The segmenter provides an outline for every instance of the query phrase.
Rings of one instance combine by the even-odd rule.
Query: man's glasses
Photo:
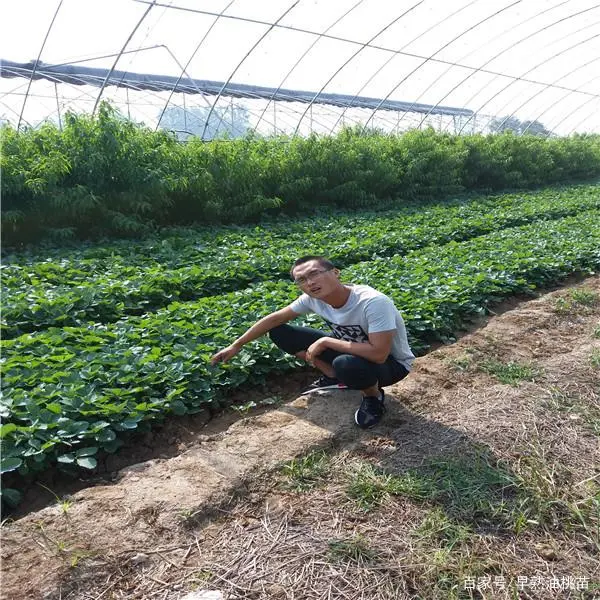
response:
[[[327,272],[332,270],[330,267],[329,269],[315,270],[308,273],[304,276],[299,277],[295,279],[294,278],[294,282],[297,286],[301,287],[305,285],[310,281],[318,278]]]

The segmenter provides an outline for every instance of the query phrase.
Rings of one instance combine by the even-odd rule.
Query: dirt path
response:
[[[215,435],[196,432],[180,455],[147,461],[121,470],[117,482],[81,489],[67,500],[2,525],[2,598],[85,599],[132,598],[175,600],[195,589],[219,589],[232,598],[428,598],[461,597],[459,580],[471,573],[505,578],[566,576],[579,577],[578,588],[561,590],[562,597],[594,597],[590,586],[600,583],[598,524],[600,446],[600,277],[592,277],[582,283],[520,304],[457,342],[417,360],[413,374],[389,391],[390,403],[384,423],[370,432],[361,432],[351,422],[360,394],[344,391],[326,397],[300,398],[271,411],[241,419]],[[397,488],[425,466],[430,469],[445,460],[444,474],[437,489]],[[357,473],[378,490],[377,501],[366,509],[356,490]],[[311,465],[297,460],[282,471],[281,463],[305,455],[316,457],[317,470],[303,480],[302,469]],[[425,534],[433,518],[449,521],[434,535]],[[449,550],[444,545],[449,531],[463,531]],[[487,489],[481,505],[465,491]],[[382,472],[395,477],[396,488],[385,488]],[[554,597],[530,588],[526,597]],[[455,482],[464,499],[451,497]],[[498,589],[488,588],[499,597],[504,597],[498,579]],[[501,489],[502,502],[489,509]],[[308,454],[318,447],[326,450],[325,455]],[[459,480],[468,471],[475,479]]]

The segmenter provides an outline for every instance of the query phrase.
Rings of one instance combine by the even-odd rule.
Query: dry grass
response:
[[[194,590],[220,590],[228,600],[306,600],[499,599],[600,598],[600,448],[600,385],[594,360],[600,281],[594,280],[594,289],[568,293],[557,306],[561,293],[498,318],[496,324],[428,357],[397,393],[402,403],[390,408],[386,423],[349,444],[341,440],[335,448],[310,452],[258,477],[250,477],[231,498],[182,524],[179,531],[156,531],[163,548],[131,548],[109,557],[82,556],[75,565],[66,564],[69,584],[46,600],[177,600]],[[498,372],[513,361],[506,385],[498,381]],[[544,589],[553,581],[574,589]],[[530,365],[537,377],[518,369],[514,365]],[[520,577],[536,583],[518,590]]]
[[[488,461],[489,455],[456,456],[443,463],[434,461],[401,473],[388,473],[350,450],[328,455],[327,471],[319,460],[319,474],[306,491],[289,491],[294,474],[284,467],[261,482],[254,482],[246,492],[219,510],[221,516],[190,534],[187,545],[169,549],[131,552],[103,565],[109,574],[101,587],[80,576],[78,588],[62,595],[63,600],[93,598],[174,600],[193,590],[221,590],[228,600],[317,599],[387,600],[408,598],[439,599],[484,597],[479,591],[464,589],[470,580],[483,584],[489,576],[495,598],[515,598],[518,577],[554,573],[590,578],[599,572],[594,556],[598,542],[589,512],[579,500],[580,514],[562,507],[555,516],[557,498],[566,492],[539,447],[514,462],[514,471]],[[584,498],[587,481],[569,487],[579,491],[569,497]],[[547,590],[530,590],[529,598],[549,598]],[[538,507],[539,498],[547,500],[549,507]],[[530,517],[520,523],[518,519],[525,512]],[[473,471],[466,472],[466,463],[473,465]],[[593,598],[590,594],[569,597]],[[96,578],[101,570],[96,560]],[[498,589],[501,580],[507,589]],[[89,592],[82,592],[84,581]]]

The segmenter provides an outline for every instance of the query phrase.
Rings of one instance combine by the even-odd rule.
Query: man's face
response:
[[[318,260],[311,260],[294,268],[293,273],[294,279],[299,288],[304,292],[313,297],[319,298],[328,296],[340,286],[339,275],[339,271],[335,269],[328,270],[326,267],[322,266]]]

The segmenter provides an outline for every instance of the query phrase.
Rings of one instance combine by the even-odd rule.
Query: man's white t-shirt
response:
[[[346,303],[341,308],[335,308],[321,300],[312,297],[304,293],[289,305],[294,312],[300,314],[314,313],[322,317],[329,325],[335,338],[362,343],[367,342],[369,333],[394,331],[391,350],[392,357],[410,371],[415,357],[410,348],[403,319],[393,302],[389,297],[369,286],[347,284],[346,287],[350,289],[350,294]]]

